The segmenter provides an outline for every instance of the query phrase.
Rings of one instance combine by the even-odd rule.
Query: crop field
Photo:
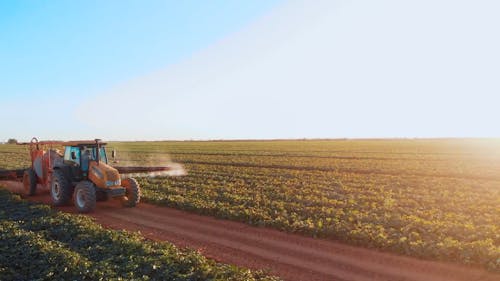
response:
[[[105,229],[83,216],[56,212],[49,207],[24,201],[5,190],[0,189],[0,275],[2,280],[199,280],[279,280],[264,274],[214,262],[191,250],[181,250],[168,243],[147,241],[137,234]]]
[[[318,237],[429,259],[449,261],[480,266],[500,273],[500,140],[458,140],[348,140],[316,141],[241,141],[199,142],[138,142],[109,144],[117,150],[120,163],[139,165],[146,164],[157,165],[168,159],[184,165],[188,175],[177,177],[140,178],[144,200],[152,203],[283,230]],[[17,168],[28,165],[27,154],[21,147],[0,145],[0,168]]]

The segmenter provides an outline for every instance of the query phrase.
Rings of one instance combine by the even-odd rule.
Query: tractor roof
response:
[[[84,146],[82,145],[88,146],[97,145],[96,141],[94,140],[84,140],[82,141],[72,141],[62,142],[62,145],[67,146]],[[106,143],[99,141],[99,145],[105,145],[108,143]]]
[[[28,144],[43,145],[53,145],[72,146],[96,146],[98,142],[100,146],[101,145],[105,145],[108,143],[102,142],[99,140],[86,140],[66,141],[59,141],[51,140],[47,141],[39,141],[31,143],[30,142],[24,143],[18,143],[26,145]]]

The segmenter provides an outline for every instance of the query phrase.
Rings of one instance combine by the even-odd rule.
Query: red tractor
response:
[[[105,147],[107,144],[98,139],[91,141],[44,141],[40,142],[34,137],[29,144],[29,148],[31,160],[31,167],[24,171],[23,180],[23,185],[27,195],[34,195],[38,184],[49,189],[54,205],[58,206],[69,204],[72,200],[79,212],[91,212],[95,207],[97,201],[115,197],[120,197],[125,207],[133,207],[139,203],[141,194],[140,187],[137,181],[133,178],[121,178],[119,171],[108,164],[108,159]],[[64,152],[60,153],[55,146],[64,148]],[[125,171],[134,172],[129,166]],[[116,154],[113,149],[113,159]]]
[[[151,176],[166,175],[173,171],[171,166],[151,167],[110,167],[105,146],[107,144],[98,139],[89,141],[39,141],[34,137],[31,142],[18,144],[29,145],[31,164],[29,169],[8,170],[0,169],[0,180],[9,180],[22,178],[25,193],[30,196],[35,194],[38,184],[49,190],[55,205],[64,205],[73,201],[79,212],[90,212],[96,207],[96,201],[102,201],[112,198],[120,198],[125,206],[134,207],[140,200],[141,193],[139,185],[135,179],[130,177],[123,177],[123,175]],[[113,160],[116,156],[114,149],[111,154]],[[60,152],[57,148],[63,148],[64,152]]]

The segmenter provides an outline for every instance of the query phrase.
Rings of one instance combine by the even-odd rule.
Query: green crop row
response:
[[[184,164],[189,175],[181,177],[140,178],[145,201],[257,225],[268,226],[291,232],[343,241],[352,244],[381,249],[418,257],[476,265],[500,272],[500,180],[500,140],[405,140],[259,141],[179,142],[138,142],[109,144],[117,150],[121,165],[163,165],[172,160]],[[0,169],[2,151],[0,146]]]
[[[444,179],[428,177],[397,177],[391,176],[346,174],[331,172],[308,171],[204,165],[188,165],[188,176],[164,178],[141,178],[144,200],[154,203],[262,226],[268,226],[292,232],[344,241],[352,244],[383,249],[414,256],[483,266],[495,270],[500,270],[500,199],[498,187],[495,183],[460,179]]]
[[[153,203],[274,228],[292,232],[344,241],[351,244],[382,249],[413,256],[482,266],[500,272],[500,196],[498,171],[500,167],[500,144],[492,140],[402,140],[398,141],[288,141],[124,143],[116,145],[128,161],[139,163],[155,163],[150,160],[168,153],[172,160],[185,164],[189,175],[182,177],[141,179],[145,200]]]
[[[7,280],[202,280],[278,280],[265,274],[215,262],[192,250],[181,250],[171,244],[146,240],[137,234],[122,231],[106,230],[87,217],[53,211],[47,206],[28,202],[0,188],[0,280]]]

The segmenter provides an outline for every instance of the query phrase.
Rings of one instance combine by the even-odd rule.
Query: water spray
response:
[[[160,167],[115,167],[123,178],[132,177],[147,177],[154,178],[152,177],[171,176],[183,176],[187,174],[186,170],[184,168],[181,164],[175,163],[170,163],[168,166]]]

